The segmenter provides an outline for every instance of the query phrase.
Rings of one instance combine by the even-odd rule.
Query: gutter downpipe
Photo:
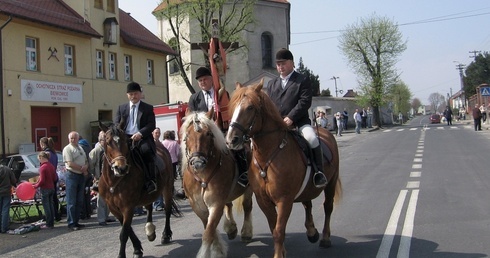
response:
[[[6,140],[5,133],[5,128],[4,123],[5,125],[4,112],[4,104],[3,73],[3,47],[2,40],[3,42],[2,32],[3,28],[8,25],[11,21],[12,20],[12,16],[10,15],[8,20],[0,27],[0,102],[1,100],[0,109],[0,127],[1,135],[2,147],[1,145],[2,151],[2,158],[6,158],[6,149],[5,138]]]

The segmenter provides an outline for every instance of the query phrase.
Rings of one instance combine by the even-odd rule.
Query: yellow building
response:
[[[18,147],[34,145],[35,150],[39,150],[39,139],[44,136],[53,137],[56,143],[55,150],[61,150],[68,142],[67,134],[74,129],[90,142],[95,143],[98,129],[92,128],[90,122],[99,120],[112,121],[116,107],[127,101],[126,86],[130,81],[138,82],[143,87],[144,101],[153,105],[168,102],[167,55],[174,54],[172,49],[117,6],[117,0],[15,0],[0,0],[0,88],[0,104],[0,151],[2,155],[20,152]]]

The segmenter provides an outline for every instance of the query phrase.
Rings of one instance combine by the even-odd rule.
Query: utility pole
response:
[[[464,77],[463,70],[465,67],[465,65],[461,63],[459,63],[456,65],[456,69],[459,70],[460,78],[461,89],[462,91],[464,87],[463,86],[464,84],[463,79]]]
[[[481,53],[481,51],[472,50],[474,51],[469,51],[470,54],[472,54],[474,55],[469,57],[474,59],[478,56],[476,55]]]
[[[338,92],[340,92],[342,94],[343,91],[341,90],[337,90],[337,82],[336,82],[339,77],[333,76],[334,77],[330,78],[330,80],[334,80],[335,84],[335,89],[336,97],[338,97]]]

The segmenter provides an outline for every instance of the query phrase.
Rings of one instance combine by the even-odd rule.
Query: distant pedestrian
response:
[[[356,125],[355,130],[357,134],[360,134],[360,130],[362,121],[362,118],[360,113],[358,109],[355,109],[355,112],[353,116],[354,120]]]
[[[403,115],[400,111],[398,115],[399,124],[402,125],[403,123]]]
[[[363,108],[361,114],[361,118],[362,120],[361,125],[362,123],[362,128],[367,128],[367,110],[364,108]]]
[[[33,188],[40,188],[41,194],[42,205],[44,210],[46,220],[46,224],[42,228],[50,229],[54,228],[55,211],[53,199],[54,194],[57,180],[57,176],[55,167],[48,161],[50,156],[49,152],[41,151],[38,155],[38,159],[40,163],[39,174],[39,178],[37,182],[33,184]]]
[[[321,111],[320,110],[320,115],[321,116],[317,117],[316,122],[318,126],[323,128],[327,129],[328,125],[328,119],[326,117],[325,112]]]
[[[368,128],[372,128],[372,123],[373,113],[370,107],[367,107],[367,124]]]
[[[348,127],[348,116],[349,116],[348,112],[346,108],[345,107],[342,113],[343,119],[342,118],[343,124],[343,130],[347,130],[348,129],[347,125]]]
[[[78,145],[79,135],[77,132],[73,131],[68,134],[69,144],[64,147],[63,152],[63,159],[66,165],[67,172],[66,177],[66,191],[67,213],[67,222],[69,230],[78,230],[84,227],[86,225],[79,224],[80,215],[83,204],[85,179],[88,175],[88,168],[87,159],[85,155],[85,151]]]
[[[452,111],[450,107],[448,106],[446,106],[446,108],[444,112],[444,117],[446,118],[447,124],[448,125],[452,125]]]
[[[482,114],[479,108],[478,104],[475,104],[475,106],[473,110],[472,109],[472,113],[474,121],[474,127],[475,131],[481,131],[481,120]]]
[[[482,121],[482,122],[486,122],[487,117],[486,110],[485,106],[482,104],[481,106],[480,104],[479,110],[480,108],[482,119],[481,117]]]
[[[342,118],[342,114],[339,112],[338,111],[335,115],[337,131],[337,136],[342,136],[342,127],[343,129],[342,122],[343,124]]]
[[[16,179],[14,174],[10,168],[4,165],[0,165],[0,212],[1,216],[0,223],[0,233],[5,233],[9,230],[10,208],[11,203],[12,189],[16,184]]]

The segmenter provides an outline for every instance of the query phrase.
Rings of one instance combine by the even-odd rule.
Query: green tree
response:
[[[394,103],[394,113],[397,114],[400,112],[405,115],[409,112],[411,107],[410,100],[412,96],[412,94],[410,90],[407,85],[403,82],[401,82],[401,81],[387,88],[387,99],[393,103]]]
[[[490,54],[487,52],[485,52],[476,56],[474,61],[468,65],[465,71],[466,76],[463,77],[464,84],[464,88],[466,96],[469,97],[476,94],[476,87],[484,83],[490,84]]]
[[[296,70],[298,72],[304,75],[309,78],[311,83],[313,94],[313,96],[319,96],[320,94],[320,85],[319,76],[314,74],[313,71],[312,71],[305,66],[303,62],[302,57],[300,57],[298,67]]]
[[[152,14],[158,18],[166,21],[173,34],[173,38],[164,39],[177,53],[172,61],[178,67],[179,73],[191,93],[196,93],[186,72],[191,64],[190,60],[184,60],[182,53],[190,50],[190,45],[194,43],[209,42],[213,34],[212,21],[215,18],[218,22],[217,31],[220,41],[225,42],[239,42],[240,48],[245,47],[244,32],[248,31],[248,26],[254,24],[253,9],[257,0],[208,0],[204,1],[198,0],[161,0],[159,4],[164,4],[166,7]],[[189,31],[189,20],[197,21],[199,25],[200,38],[200,42],[191,42]],[[206,49],[203,49],[204,59],[208,62],[208,54]],[[229,48],[226,53],[230,53],[237,50]]]
[[[381,127],[380,108],[386,101],[384,97],[386,94],[387,86],[397,83],[398,76],[395,66],[398,60],[399,55],[406,49],[406,42],[402,40],[402,36],[396,24],[387,18],[374,15],[365,19],[360,19],[359,23],[348,26],[340,37],[340,48],[347,59],[349,64],[355,71],[359,79],[361,92],[361,101],[367,101],[373,108],[374,123]]]
[[[326,89],[321,91],[320,96],[331,96],[331,93],[329,88]]]

